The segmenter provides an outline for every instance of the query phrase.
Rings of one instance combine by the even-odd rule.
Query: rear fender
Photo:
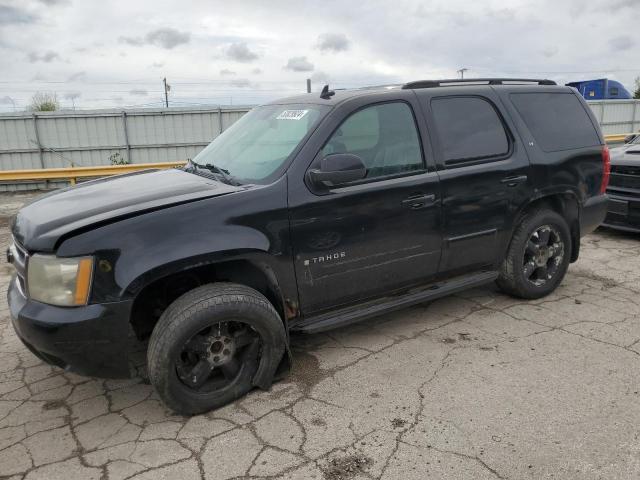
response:
[[[522,205],[514,217],[514,221],[511,228],[511,234],[509,237],[509,242],[505,247],[505,252],[516,229],[527,212],[536,206],[546,205],[553,210],[558,212],[566,218],[571,232],[572,249],[571,262],[575,262],[578,257],[580,245],[580,215],[581,205],[575,192],[569,189],[548,189],[544,191],[538,191],[526,204]]]

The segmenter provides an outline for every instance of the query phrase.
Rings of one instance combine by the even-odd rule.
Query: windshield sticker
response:
[[[277,120],[299,120],[303,118],[308,112],[310,110],[285,110],[276,117]]]

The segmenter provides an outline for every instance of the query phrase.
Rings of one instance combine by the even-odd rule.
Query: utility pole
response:
[[[306,82],[307,93],[311,93],[311,79],[307,77]]]
[[[464,79],[464,72],[469,70],[467,69],[469,68],[462,68],[458,70],[457,71],[458,74],[459,72],[461,80],[462,79]]]
[[[169,107],[168,98],[168,92],[170,91],[171,87],[167,83],[166,76],[165,78],[163,78],[164,89],[165,101],[165,105],[167,109]]]

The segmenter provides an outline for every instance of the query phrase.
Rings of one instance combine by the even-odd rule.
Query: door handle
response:
[[[436,198],[435,194],[425,194],[423,195],[417,195],[409,197],[401,202],[402,206],[412,209],[419,209],[428,207],[434,205]]]
[[[527,175],[521,175],[517,176],[512,176],[501,179],[501,183],[506,184],[510,187],[513,187],[521,183],[522,183],[526,182],[528,178]]]

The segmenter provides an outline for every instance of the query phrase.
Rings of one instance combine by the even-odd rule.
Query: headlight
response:
[[[93,266],[93,257],[59,258],[55,256],[35,254],[29,258],[27,272],[27,285],[29,297],[34,300],[54,305],[65,306],[71,306],[86,305],[89,295]]]

